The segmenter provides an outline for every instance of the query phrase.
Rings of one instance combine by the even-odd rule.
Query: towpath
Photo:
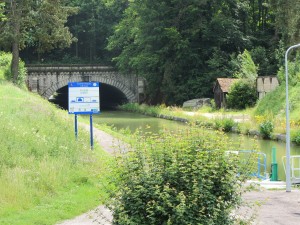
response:
[[[300,193],[299,189],[293,189],[292,192],[287,193],[284,189],[278,190],[269,190],[267,186],[262,186],[256,191],[248,192],[242,198],[253,207],[250,208],[244,207],[236,212],[237,216],[248,218],[253,217],[251,224],[259,225],[263,225],[267,224],[272,225],[300,225]],[[62,222],[56,225],[112,225],[112,213],[106,207],[102,205],[93,210],[90,211],[73,219]],[[94,137],[101,147],[106,151],[113,154],[115,147],[122,145],[117,139],[106,133],[94,127]],[[89,130],[89,126],[85,124],[79,124],[86,129]]]

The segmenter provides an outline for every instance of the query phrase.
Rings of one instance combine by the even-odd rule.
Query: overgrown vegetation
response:
[[[39,97],[18,88],[2,80],[0,84],[0,145],[0,224],[6,225],[55,224],[57,221],[73,217],[98,205],[104,200],[108,186],[105,175],[109,175],[106,165],[110,158],[96,146],[93,152],[89,149],[89,136],[84,130],[80,130],[79,140],[75,142],[73,127],[73,119],[64,111],[59,110],[54,106]]]
[[[0,53],[0,80],[3,79],[13,82],[13,76],[11,72],[11,65],[12,55],[11,53],[1,52]],[[19,62],[19,71],[18,69],[19,75],[15,83],[16,84],[20,87],[23,88],[27,87],[26,86],[25,82],[27,73],[25,66],[25,64],[21,59]]]
[[[241,164],[236,154],[226,153],[231,147],[225,136],[220,133],[208,132],[194,127],[177,133],[163,132],[146,138],[138,132],[131,146],[132,150],[128,151],[125,155],[121,154],[116,158],[117,164],[117,175],[115,180],[117,191],[113,193],[111,206],[114,212],[114,224],[123,225],[137,225],[170,224],[174,225],[191,224],[232,224],[237,219],[231,213],[234,208],[238,207],[241,202],[242,184],[251,170],[251,160],[246,164]]]
[[[230,87],[230,91],[229,93],[226,97],[227,107],[233,109],[240,109],[238,110],[244,109],[248,107],[252,107],[256,104],[257,98],[257,92],[256,87],[252,86],[254,85],[248,85],[250,84],[245,81],[241,80],[236,82]]]
[[[251,55],[246,49],[243,54],[239,54],[237,58],[237,63],[238,69],[235,74],[235,77],[239,78],[239,80],[233,83],[230,88],[228,95],[226,97],[227,108],[236,109],[240,109],[238,110],[244,109],[248,107],[252,107],[256,104],[257,98],[256,81],[258,73],[257,72],[257,67],[253,61]]]
[[[271,135],[274,129],[274,125],[273,125],[272,121],[268,121],[268,120],[263,122],[259,125],[259,129],[261,136],[262,134],[262,137],[267,139],[271,138]]]

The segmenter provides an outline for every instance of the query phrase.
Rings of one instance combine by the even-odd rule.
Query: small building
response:
[[[214,98],[215,102],[217,108],[221,108],[226,107],[226,96],[228,93],[230,89],[230,87],[234,82],[238,80],[239,79],[229,78],[217,78],[216,84],[214,86],[213,90],[214,94]]]
[[[278,80],[276,76],[259,76],[258,78],[257,76],[257,81],[256,83],[258,95],[259,99],[261,99],[268,93],[272,91],[278,87],[279,85],[279,84]]]

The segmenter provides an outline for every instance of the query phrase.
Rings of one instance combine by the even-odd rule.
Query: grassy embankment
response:
[[[39,96],[20,89],[2,80],[0,75],[0,195],[0,224],[28,225],[33,224],[54,224],[58,221],[73,217],[90,209],[102,203],[107,196],[109,171],[107,166],[111,161],[109,156],[96,145],[94,151],[89,149],[89,137],[87,132],[80,130],[79,140],[75,142],[73,127],[73,117],[68,115],[67,112],[58,109]]]

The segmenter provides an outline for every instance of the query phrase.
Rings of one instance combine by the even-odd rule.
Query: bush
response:
[[[241,80],[236,82],[231,86],[229,94],[227,96],[227,106],[228,108],[237,109],[245,109],[245,108],[254,106],[257,100],[257,97],[256,88],[252,85],[247,82]]]
[[[272,122],[268,120],[263,122],[259,125],[260,134],[261,134],[263,138],[271,138],[271,133],[273,132],[274,128],[274,126]]]
[[[291,139],[291,140],[297,144],[298,145],[300,145],[300,130],[298,130],[294,132],[290,135],[292,136]]]
[[[236,123],[230,118],[226,118],[222,119],[215,119],[214,122],[214,129],[219,130],[221,130],[225,132],[229,132],[233,130],[232,129]]]
[[[229,149],[225,136],[221,134],[212,132],[204,132],[200,134],[198,129],[192,128],[179,134],[167,133],[162,133],[156,136],[146,138],[137,135],[137,141],[132,146],[133,150],[124,155],[117,158],[117,174],[114,178],[118,189],[111,197],[113,201],[110,206],[113,210],[113,224],[124,225],[161,225],[168,224],[177,225],[200,224],[233,224],[234,218],[230,215],[233,209],[240,204],[241,184],[245,177],[238,176],[238,162],[235,155],[228,157],[225,150]]]
[[[10,53],[0,52],[0,70],[1,74],[0,75],[0,79],[5,79],[4,75],[4,71],[9,70],[10,70],[10,65],[12,57],[12,55]]]
[[[0,52],[0,69],[4,71],[4,75],[2,78],[9,81],[13,81],[13,78],[11,72],[11,61],[12,57],[11,53]],[[19,75],[17,80],[16,83],[19,87],[25,88],[25,82],[27,74],[25,64],[21,59],[19,62]]]
[[[233,119],[229,118],[225,118],[225,120],[224,118],[222,124],[223,130],[224,132],[228,132],[232,131],[232,129],[235,125],[235,123]]]

